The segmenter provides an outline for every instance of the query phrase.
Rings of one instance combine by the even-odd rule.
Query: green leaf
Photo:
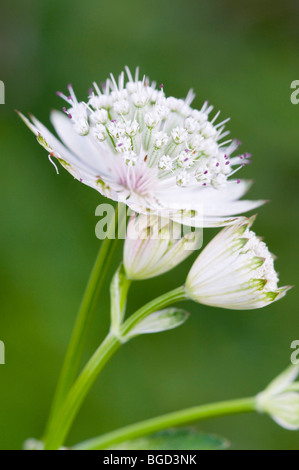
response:
[[[184,310],[175,308],[168,308],[163,310],[157,311],[149,315],[134,326],[129,332],[126,336],[126,338],[130,338],[139,335],[144,334],[155,333],[164,331],[172,329],[177,327],[184,323],[189,317],[189,313]]]
[[[108,450],[223,450],[228,448],[229,444],[227,440],[216,436],[203,434],[195,429],[185,428],[180,428],[176,429],[171,429],[151,435],[121,443],[107,449]]]
[[[119,328],[123,320],[125,312],[126,305],[126,301],[129,287],[130,287],[131,281],[127,279],[123,265],[122,263],[117,270],[113,278],[110,286],[111,308],[111,330],[118,334],[119,332]]]

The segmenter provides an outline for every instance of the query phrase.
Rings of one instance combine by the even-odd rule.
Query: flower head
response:
[[[197,258],[188,275],[186,283],[186,293],[192,299],[203,304],[230,309],[243,310],[261,308],[284,296],[289,287],[278,288],[278,277],[274,267],[273,257],[265,243],[250,230],[254,217],[237,223],[222,230],[206,247]]]
[[[279,425],[289,430],[299,430],[299,382],[294,382],[299,374],[299,365],[295,365],[291,366],[274,380],[264,391],[257,396],[257,410],[264,413],[268,413]]]
[[[117,82],[112,75],[101,88],[95,83],[86,101],[78,101],[71,85],[67,94],[57,93],[66,103],[62,112],[54,111],[51,115],[51,121],[61,141],[56,138],[46,127],[33,117],[29,120],[23,116],[24,121],[35,134],[39,142],[49,153],[51,158],[56,158],[75,178],[113,200],[124,202],[132,209],[138,212],[154,211],[160,214],[163,210],[168,218],[170,212],[174,220],[178,217],[187,225],[202,226],[215,226],[231,224],[235,219],[231,217],[262,205],[263,201],[239,201],[250,185],[246,182],[229,178],[240,168],[250,161],[250,154],[245,154],[232,157],[239,144],[235,141],[224,141],[226,120],[217,123],[218,113],[211,119],[212,107],[206,102],[199,111],[190,107],[194,96],[192,89],[184,100],[165,96],[163,86],[158,88],[146,78],[139,79],[138,68],[134,78],[126,67],[127,82],[123,71]]]
[[[127,277],[131,279],[146,279],[157,276],[170,270],[176,266],[189,256],[195,250],[201,248],[202,236],[202,232],[198,231],[190,232],[184,235],[181,234],[181,226],[178,224],[168,219],[162,219],[154,215],[145,215],[141,214],[131,216],[128,226],[127,235],[124,246],[124,266]]]

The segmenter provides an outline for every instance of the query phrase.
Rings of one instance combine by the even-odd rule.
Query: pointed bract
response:
[[[173,308],[169,308],[163,310],[152,313],[132,328],[125,338],[126,340],[132,337],[144,334],[156,333],[165,331],[173,329],[183,324],[189,317],[189,313],[181,309]]]

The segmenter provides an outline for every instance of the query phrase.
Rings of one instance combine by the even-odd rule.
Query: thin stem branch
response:
[[[145,305],[138,310],[126,320],[126,322],[122,325],[121,330],[122,335],[124,336],[138,323],[152,313],[179,301],[186,300],[187,298],[185,292],[184,287],[182,286],[166,293],[156,298]]]
[[[171,427],[175,427],[189,424],[207,419],[243,413],[255,412],[256,398],[246,398],[242,399],[222,402],[194,407],[170,413],[150,419],[110,432],[99,437],[94,438],[78,444],[71,449],[77,450],[92,450],[113,448],[113,446],[125,441],[141,437],[161,431]]]

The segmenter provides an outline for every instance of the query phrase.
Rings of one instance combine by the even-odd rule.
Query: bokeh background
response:
[[[2,0],[0,22],[0,78],[6,84],[6,104],[0,106],[1,197],[0,289],[1,293],[0,338],[6,345],[6,365],[0,366],[0,449],[20,449],[25,438],[41,436],[79,302],[99,245],[94,233],[96,221],[95,208],[103,200],[99,194],[75,181],[62,169],[58,177],[43,151],[14,112],[14,108],[33,113],[48,125],[49,109],[63,105],[55,93],[71,82],[80,98],[84,98],[93,80],[100,82],[112,72],[117,75],[125,65],[141,67],[141,72],[164,84],[167,95],[183,97],[192,86],[197,94],[194,105],[199,107],[206,98],[222,111],[222,116],[232,118],[229,127],[233,136],[244,142],[242,149],[253,153],[253,165],[242,170],[242,176],[256,179],[249,197],[270,199],[271,203],[259,209],[255,228],[279,257],[276,263],[282,283],[296,286],[284,300],[265,309],[248,312],[219,310],[190,303],[185,307],[193,314],[184,326],[174,331],[139,338],[124,347],[111,361],[89,395],[69,435],[69,444],[154,415],[202,403],[251,395],[259,391],[278,373],[289,364],[292,340],[299,339],[298,303],[298,247],[299,107],[290,103],[291,81],[299,79],[298,58],[299,32],[298,23],[299,5],[297,1],[253,0],[249,2],[205,0],[114,0],[107,2],[99,0],[46,0],[41,1]],[[233,449],[299,449],[299,433],[284,431],[265,416],[247,415],[220,419],[199,424],[201,430],[229,438]],[[172,272],[156,279],[133,284],[128,307],[130,313],[152,297],[182,283],[190,265],[190,260]],[[108,326],[109,306],[107,282],[87,346],[85,360],[94,351]],[[114,259],[111,276],[121,257],[120,248]],[[206,243],[216,231],[205,229],[204,238]]]

